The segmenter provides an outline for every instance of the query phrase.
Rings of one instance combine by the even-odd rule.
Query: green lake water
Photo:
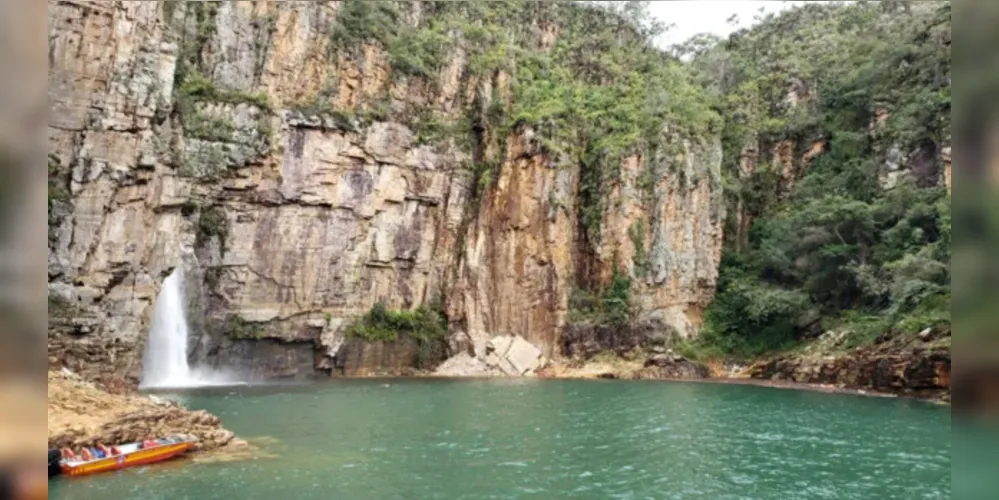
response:
[[[205,408],[221,417],[226,427],[277,456],[247,461],[195,464],[188,459],[81,478],[56,478],[50,481],[50,499],[134,498],[139,499],[470,499],[561,498],[682,499],[951,498],[951,425],[949,409],[924,402],[735,385],[646,381],[490,380],[392,380],[341,380],[305,385],[209,389],[170,395],[193,408]]]

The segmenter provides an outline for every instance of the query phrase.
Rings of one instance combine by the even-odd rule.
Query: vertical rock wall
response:
[[[444,302],[453,336],[479,352],[494,334],[520,334],[553,357],[568,315],[568,299],[579,271],[579,167],[546,155],[525,127],[510,134],[499,148],[495,139],[469,145],[455,134],[427,135],[425,116],[456,121],[504,90],[508,76],[501,72],[486,80],[471,76],[463,49],[450,52],[436,75],[422,77],[394,72],[389,56],[373,41],[332,56],[329,42],[341,3],[241,1],[212,4],[51,0],[50,5],[50,187],[50,304],[50,363],[66,365],[90,377],[134,383],[154,300],[161,282],[173,267],[186,264],[189,285],[202,285],[193,313],[194,361],[240,368],[256,374],[296,376],[354,366],[348,372],[370,372],[383,358],[395,365],[413,349],[344,358],[344,326],[380,301],[392,308],[412,308],[438,297]],[[683,335],[694,335],[714,289],[723,220],[717,139],[673,135],[668,151],[646,151],[625,159],[618,182],[606,193],[600,243],[587,251],[587,271],[606,283],[615,264],[634,278],[632,300],[638,318],[656,318]],[[478,189],[469,166],[484,154],[501,159],[493,181]],[[537,30],[537,47],[551,47],[559,30],[550,26]],[[417,23],[424,14],[420,4],[409,4],[399,22]],[[481,136],[496,139],[497,130],[483,130]]]

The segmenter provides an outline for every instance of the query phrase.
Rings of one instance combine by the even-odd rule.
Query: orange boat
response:
[[[62,473],[69,476],[79,476],[102,472],[122,469],[134,466],[150,464],[169,459],[183,454],[196,444],[197,440],[181,438],[170,438],[138,443],[130,443],[112,447],[106,457],[87,459],[74,456],[67,458],[63,458],[60,462]]]

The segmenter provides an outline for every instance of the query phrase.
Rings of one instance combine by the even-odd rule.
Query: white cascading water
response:
[[[201,370],[192,370],[188,363],[188,330],[185,314],[184,286],[183,271],[179,266],[166,279],[156,300],[150,333],[144,355],[142,379],[140,386],[144,388],[179,388],[232,383],[218,374]]]

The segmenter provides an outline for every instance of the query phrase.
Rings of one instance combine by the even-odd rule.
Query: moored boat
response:
[[[60,463],[62,474],[70,476],[79,476],[108,471],[117,470],[139,465],[146,465],[166,460],[183,454],[196,444],[196,439],[175,437],[171,438],[124,444],[109,449],[105,448],[95,454],[87,450],[83,456],[77,456],[71,452],[64,452],[64,456]]]

